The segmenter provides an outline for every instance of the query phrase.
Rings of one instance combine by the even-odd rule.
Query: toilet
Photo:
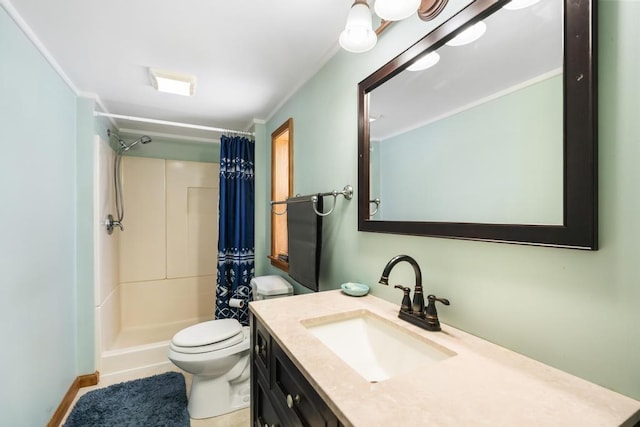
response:
[[[191,418],[198,419],[213,417],[248,407],[250,402],[250,327],[242,326],[237,319],[218,319],[197,324],[184,329],[175,334],[170,344],[168,358],[179,368],[193,375],[188,404],[188,411]],[[254,277],[251,281],[253,301],[287,296],[293,294],[293,286],[279,275]]]

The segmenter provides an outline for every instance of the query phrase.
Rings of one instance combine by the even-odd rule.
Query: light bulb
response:
[[[541,0],[511,0],[510,2],[506,4],[503,8],[509,10],[516,10],[525,8],[533,5],[539,2]]]
[[[486,24],[482,21],[480,21],[463,31],[455,37],[446,43],[446,45],[451,46],[460,46],[468,44],[473,42],[480,38],[486,31]]]
[[[433,51],[423,56],[410,66],[406,68],[409,71],[419,71],[427,69],[437,64],[440,60],[440,56],[437,52]]]
[[[367,3],[359,0],[356,0],[349,13],[344,31],[340,34],[339,41],[340,46],[349,52],[358,53],[368,51],[374,47],[377,42],[377,36],[372,28],[371,15],[369,7]]]
[[[407,18],[416,12],[421,3],[421,0],[376,0],[374,7],[375,12],[382,20],[391,21],[401,20]]]

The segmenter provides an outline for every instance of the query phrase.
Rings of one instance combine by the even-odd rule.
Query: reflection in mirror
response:
[[[597,192],[594,48],[592,44],[595,18],[591,0],[538,0],[476,0],[359,84],[359,230],[593,249],[597,249]],[[471,27],[480,28],[480,38],[458,44]]]
[[[446,221],[503,224],[540,224],[563,225],[563,210],[562,35],[562,0],[541,0],[535,4],[518,10],[500,10],[476,24],[434,52],[423,55],[420,60],[369,94],[370,126],[371,155],[370,198],[384,201],[371,219],[389,221]],[[421,70],[413,71],[422,62]],[[475,37],[471,32],[480,29]]]

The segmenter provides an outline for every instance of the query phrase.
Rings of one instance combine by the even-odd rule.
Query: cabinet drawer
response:
[[[274,404],[283,408],[289,421],[288,425],[317,427],[322,426],[333,427],[338,426],[338,420],[332,412],[278,345],[272,341],[270,366],[271,380],[271,389],[275,400]]]

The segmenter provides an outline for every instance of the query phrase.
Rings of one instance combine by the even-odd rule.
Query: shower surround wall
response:
[[[97,367],[103,376],[125,371],[166,364],[170,366],[167,356],[168,344],[173,334],[184,327],[213,318],[215,299],[215,285],[218,221],[218,164],[134,157],[124,157],[122,163],[125,213],[124,232],[117,229],[109,237],[102,224],[107,214],[115,212],[113,192],[113,171],[114,151],[103,141],[97,141],[96,160],[96,224],[96,341]]]

